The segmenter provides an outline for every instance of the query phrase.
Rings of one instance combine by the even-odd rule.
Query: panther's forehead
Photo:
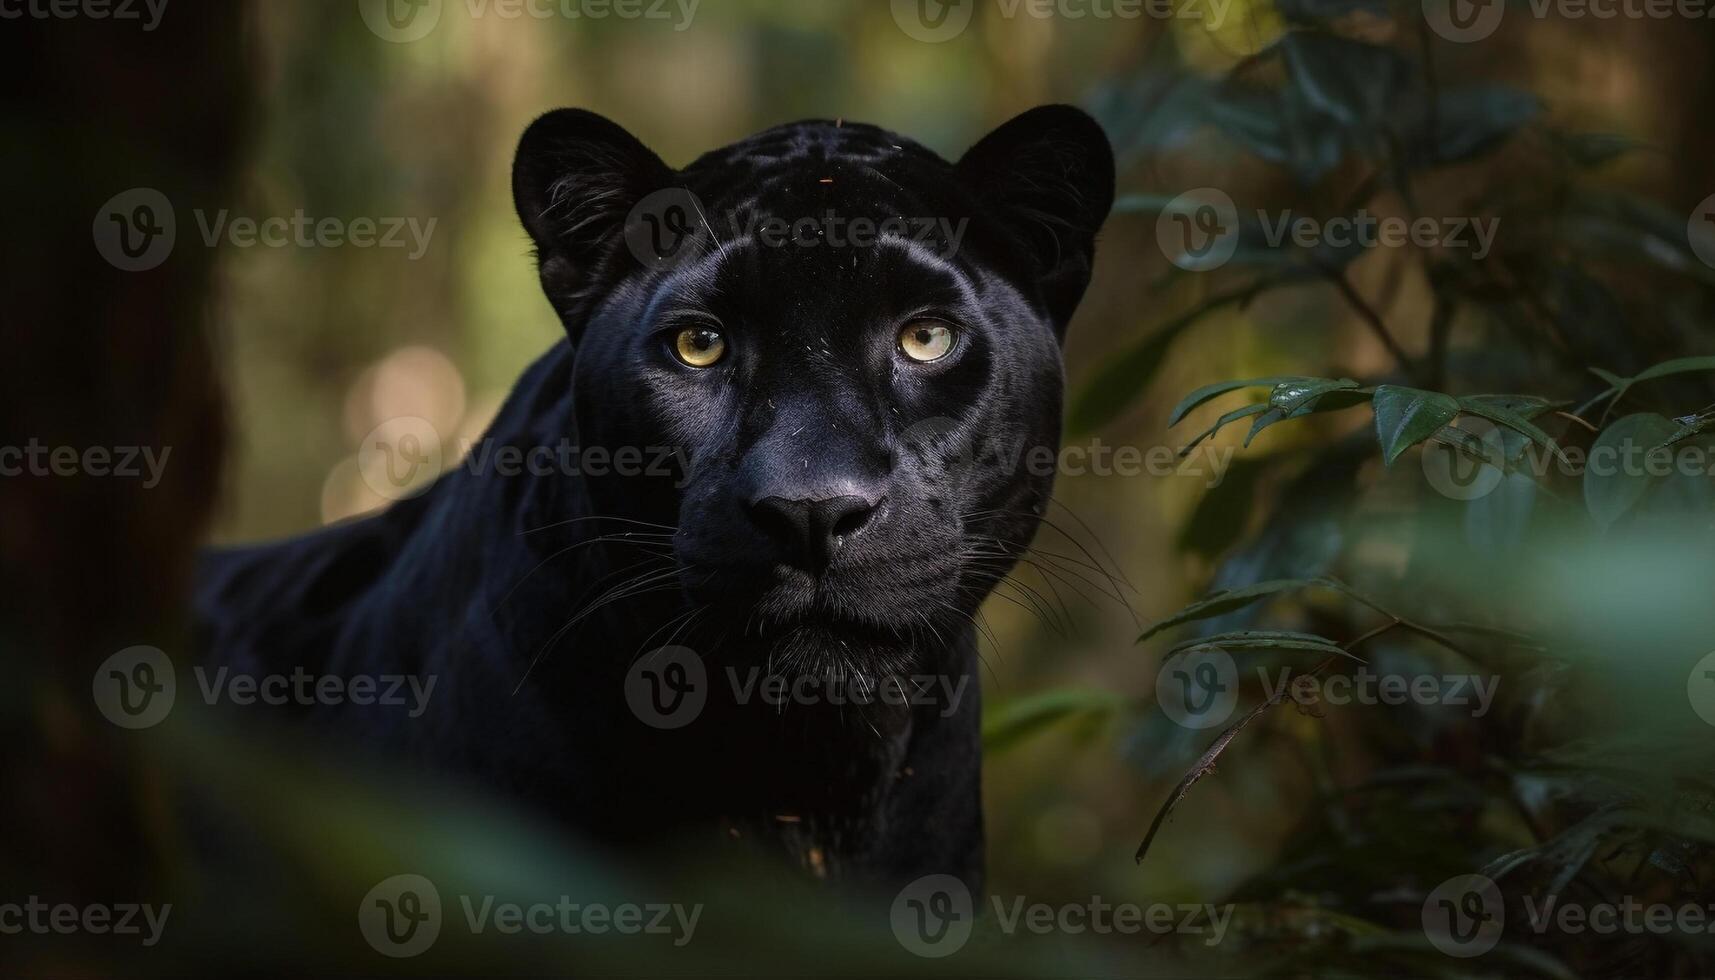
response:
[[[924,158],[945,164],[938,156],[910,139],[869,124],[847,123],[840,120],[808,120],[775,127],[706,154],[686,169],[688,173],[713,168],[743,172],[759,177],[773,171],[787,170],[833,159],[872,163],[886,162],[906,158]]]
[[[875,126],[816,119],[779,126],[706,154],[680,172],[682,178],[707,205],[724,214],[795,217],[831,208],[851,216],[897,214],[925,218],[924,210],[937,204],[954,185],[951,164],[918,143]]]

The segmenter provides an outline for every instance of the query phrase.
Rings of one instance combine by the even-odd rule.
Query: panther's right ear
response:
[[[515,205],[523,225],[535,242],[542,288],[568,328],[572,329],[589,296],[601,288],[603,268],[621,248],[624,224],[633,207],[648,194],[668,185],[674,173],[661,159],[621,126],[595,113],[576,109],[559,109],[539,117],[523,134],[514,159],[512,182]]]

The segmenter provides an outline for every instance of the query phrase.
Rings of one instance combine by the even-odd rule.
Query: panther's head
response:
[[[953,164],[906,138],[869,126],[821,120],[776,127],[674,170],[619,125],[586,111],[560,110],[538,119],[523,136],[512,175],[516,204],[538,251],[541,282],[576,348],[574,405],[584,445],[676,446],[690,465],[683,479],[591,480],[601,510],[674,526],[673,549],[684,591],[735,627],[787,647],[835,655],[903,650],[902,640],[961,626],[1033,533],[1050,491],[1062,396],[1061,338],[1090,278],[1095,236],[1113,201],[1113,151],[1096,122],[1074,108],[1051,105],[1026,112],[985,137]]]

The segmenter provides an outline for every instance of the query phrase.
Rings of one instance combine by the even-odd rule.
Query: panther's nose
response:
[[[812,573],[821,573],[850,538],[860,533],[881,508],[882,500],[853,495],[837,496],[819,499],[792,499],[772,494],[752,500],[747,508],[751,521],[774,542],[786,563]]]

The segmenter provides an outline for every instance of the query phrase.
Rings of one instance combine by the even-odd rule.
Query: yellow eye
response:
[[[905,325],[899,336],[900,349],[910,358],[920,362],[932,362],[944,357],[952,348],[955,337],[953,330],[945,324],[930,320],[918,320]]]
[[[694,368],[707,368],[721,360],[726,350],[726,343],[723,336],[717,331],[706,327],[691,327],[680,330],[674,337],[673,348],[675,355],[682,363]]]

